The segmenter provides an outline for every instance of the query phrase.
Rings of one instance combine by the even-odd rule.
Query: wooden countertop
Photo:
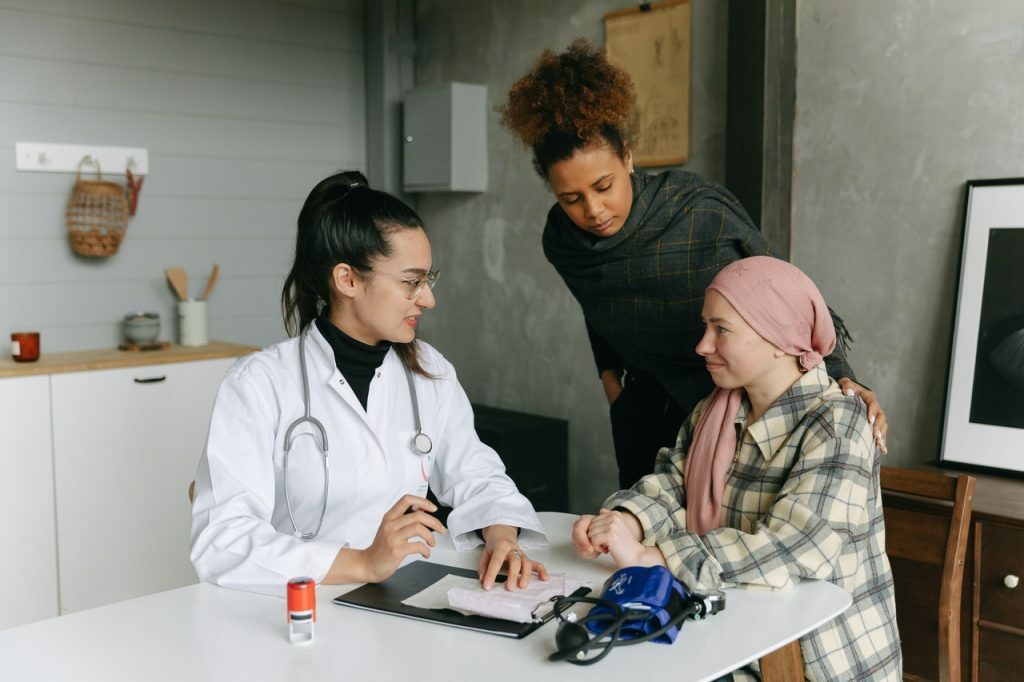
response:
[[[976,477],[976,485],[972,516],[999,520],[1008,520],[1024,522],[1024,480],[1011,477],[1003,477],[991,474],[959,469],[934,462],[918,467],[909,467],[942,472],[949,475],[967,474]]]
[[[135,366],[162,364],[242,356],[260,349],[255,347],[219,341],[210,341],[207,345],[199,347],[184,347],[173,344],[167,349],[144,351],[124,351],[117,349],[106,349],[59,353],[42,353],[38,361],[21,363],[7,357],[0,359],[0,378],[15,377],[106,369]]]
[[[1017,479],[1003,478],[970,472],[965,472],[976,477],[977,481],[975,492],[974,509],[973,514],[993,518],[1024,521],[1024,481]]]

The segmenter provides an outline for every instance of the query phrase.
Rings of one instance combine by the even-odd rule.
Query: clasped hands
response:
[[[573,526],[572,539],[575,550],[579,556],[585,559],[593,559],[602,554],[610,554],[617,567],[665,565],[664,557],[658,547],[649,547],[642,544],[643,530],[639,520],[630,512],[601,508],[598,515],[584,515],[579,517]]]

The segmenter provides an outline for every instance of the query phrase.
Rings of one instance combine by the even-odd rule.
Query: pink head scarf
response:
[[[820,292],[810,278],[790,263],[766,256],[756,256],[733,262],[720,271],[708,288],[721,294],[752,329],[767,341],[788,354],[797,357],[801,371],[805,372],[817,366],[835,347],[836,337],[831,315]],[[698,421],[685,466],[685,485],[687,500],[687,529],[702,535],[718,527],[725,481],[736,451],[737,443],[734,423],[743,395],[742,389],[723,389],[715,387]]]

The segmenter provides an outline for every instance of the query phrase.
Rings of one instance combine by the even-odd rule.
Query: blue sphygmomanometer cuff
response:
[[[647,611],[650,615],[645,619],[631,619],[623,624],[617,638],[624,640],[636,639],[653,632],[667,624],[674,616],[682,611],[690,594],[682,583],[678,580],[663,566],[649,567],[629,567],[618,570],[605,582],[602,597],[624,609],[639,612]],[[594,634],[599,634],[618,615],[613,607],[597,604],[591,610],[585,623],[587,628]],[[673,643],[681,624],[675,626],[651,641],[666,643]]]

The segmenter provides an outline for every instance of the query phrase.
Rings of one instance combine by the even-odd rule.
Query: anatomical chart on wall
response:
[[[629,73],[635,83],[637,95],[636,127],[633,151],[635,164],[644,168],[684,164],[688,158],[691,8],[688,0],[670,0],[666,2],[644,4],[605,14],[606,49],[609,60]]]

